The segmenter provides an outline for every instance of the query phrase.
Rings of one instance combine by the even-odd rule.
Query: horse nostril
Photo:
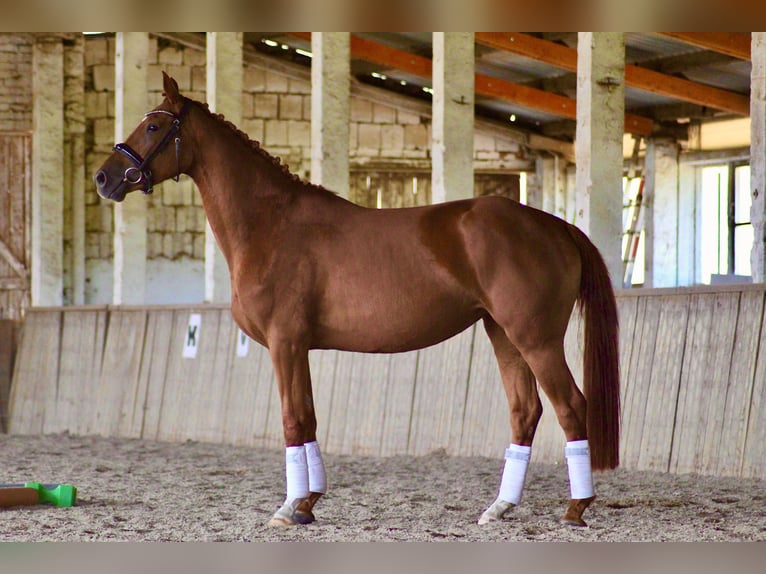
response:
[[[94,177],[96,185],[100,188],[104,187],[106,185],[108,178],[106,174],[103,170],[101,170]]]

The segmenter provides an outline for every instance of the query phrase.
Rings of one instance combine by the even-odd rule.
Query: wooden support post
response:
[[[752,62],[750,107],[751,129],[750,155],[751,159],[751,187],[752,195],[751,220],[754,230],[754,240],[751,255],[751,269],[754,282],[766,282],[766,32],[752,32],[751,55]]]
[[[622,173],[623,159],[622,150],[624,126],[624,55],[625,39],[623,33],[580,32],[578,38],[577,124],[576,145],[577,172],[576,223],[591,239],[600,250],[610,272],[613,286],[622,286],[622,259],[621,250],[622,228]]]
[[[114,204],[114,280],[112,300],[114,304],[142,304],[145,298],[147,255],[147,200],[139,193],[128,194],[124,202]],[[115,141],[122,142],[134,128],[148,109],[148,70],[149,36],[147,32],[117,32],[116,37],[115,74]]]
[[[349,154],[350,88],[350,32],[316,32],[311,35],[312,49],[311,135],[311,180],[345,198],[349,198]]]
[[[226,118],[237,126],[241,125],[242,113],[243,55],[242,51],[243,43],[242,32],[207,32],[207,71],[206,75],[207,101],[212,112],[223,114]],[[205,301],[219,303],[231,301],[231,294],[229,269],[208,222],[206,226],[205,247]]]
[[[64,170],[62,149],[64,141],[64,83],[63,45],[60,36],[38,36],[36,40],[33,53],[33,156],[31,238],[31,302],[33,306],[57,306],[63,303],[63,204]]]
[[[474,197],[473,157],[474,129],[474,41],[472,32],[433,32],[433,110],[432,133],[432,202],[436,203]]]

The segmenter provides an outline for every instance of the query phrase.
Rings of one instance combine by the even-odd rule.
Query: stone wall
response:
[[[0,33],[0,131],[32,131],[32,59],[34,39],[31,34],[7,33]]]

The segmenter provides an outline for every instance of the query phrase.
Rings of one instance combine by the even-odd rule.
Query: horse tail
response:
[[[591,465],[594,470],[604,470],[616,468],[619,462],[620,393],[618,312],[614,292],[607,267],[599,251],[584,233],[573,225],[567,227],[580,253],[581,259],[581,282],[577,301],[580,312],[584,319],[583,391],[587,401],[586,424],[591,456]]]

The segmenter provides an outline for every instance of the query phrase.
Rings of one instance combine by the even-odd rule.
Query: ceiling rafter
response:
[[[714,108],[748,117],[750,108],[749,97],[744,95],[669,75],[635,65],[625,64],[625,82],[627,86],[680,100]],[[525,34],[513,32],[505,33],[501,32],[481,33],[475,33],[476,41],[482,44],[521,55],[573,72],[577,72],[577,51],[572,48]]]
[[[751,60],[751,36],[749,33],[733,32],[657,32],[658,35],[669,37],[698,47],[718,52],[744,60]]]
[[[572,120],[576,119],[576,100],[567,97],[477,73],[475,77],[475,92],[480,95],[500,99],[529,108]],[[388,68],[407,72],[423,78],[430,78],[432,71],[432,60],[373,41],[352,35],[350,49],[353,57],[372,62]],[[625,113],[625,132],[641,135],[650,135],[654,129],[652,119]],[[299,32],[289,34],[310,41],[311,32]]]

